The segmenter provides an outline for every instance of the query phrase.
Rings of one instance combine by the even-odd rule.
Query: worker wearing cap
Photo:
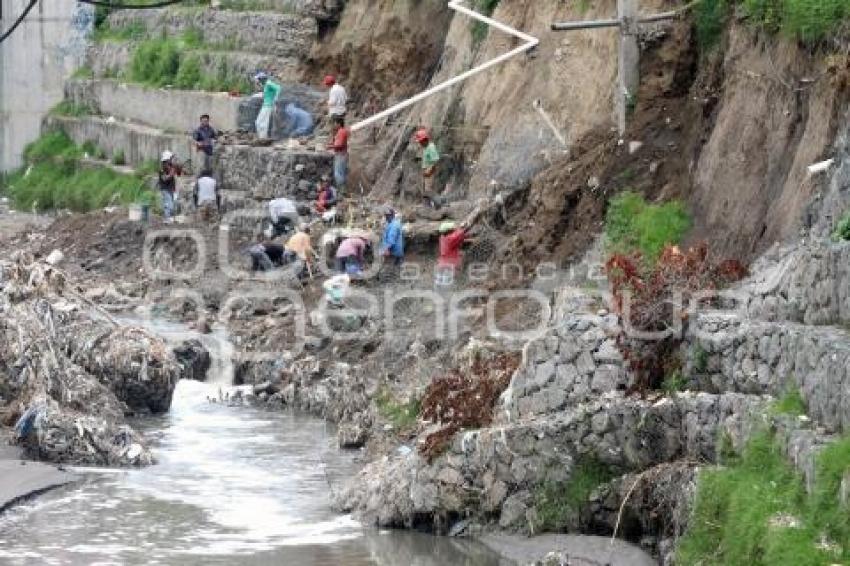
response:
[[[421,162],[421,167],[423,178],[423,196],[432,200],[435,195],[433,188],[437,167],[440,160],[440,155],[434,142],[432,141],[428,130],[424,128],[420,128],[415,134],[414,138],[423,151]]]
[[[345,117],[347,110],[347,93],[344,87],[337,83],[335,75],[326,75],[323,81],[324,86],[329,89],[328,99],[327,103],[328,107],[328,113],[331,119],[335,117]]]
[[[175,206],[176,178],[178,171],[173,161],[173,152],[166,150],[161,153],[160,169],[158,175],[158,187],[161,195],[163,212],[166,223],[172,222],[172,216]]]
[[[262,90],[262,107],[255,122],[258,139],[264,140],[269,138],[270,124],[275,103],[281,91],[281,86],[277,83],[269,78],[268,74],[264,72],[259,72],[254,77],[257,84]]]

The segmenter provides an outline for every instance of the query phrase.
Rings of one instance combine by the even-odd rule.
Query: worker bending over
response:
[[[454,284],[462,262],[462,245],[469,240],[469,232],[484,210],[480,204],[470,214],[458,227],[453,221],[443,222],[439,228],[440,235],[439,242],[439,253],[435,277],[435,283],[439,286],[447,287]]]
[[[365,255],[370,243],[365,237],[350,237],[343,240],[338,247],[335,255],[336,265],[336,270],[342,274],[347,274],[351,276],[361,276],[365,259]]]
[[[300,138],[304,138],[311,135],[314,130],[314,121],[311,114],[293,103],[288,103],[284,109],[284,113],[291,125],[291,137]]]
[[[302,265],[297,271],[297,277],[302,278],[312,273],[312,262],[313,258],[316,254],[312,246],[310,238],[310,227],[306,224],[301,224],[296,231],[285,244],[284,263],[289,264],[294,262],[298,262]]]

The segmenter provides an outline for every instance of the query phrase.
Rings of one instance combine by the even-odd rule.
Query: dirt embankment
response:
[[[437,186],[447,186],[453,200],[492,194],[494,188],[529,188],[512,201],[514,219],[499,236],[501,249],[534,262],[549,258],[563,264],[581,254],[600,227],[608,197],[621,189],[641,190],[652,199],[683,198],[695,218],[691,240],[707,239],[720,254],[749,261],[774,242],[797,234],[802,213],[819,184],[806,178],[806,166],[828,156],[848,98],[848,57],[808,50],[788,40],[754,31],[744,22],[733,22],[717,47],[707,51],[697,45],[692,22],[687,18],[652,30],[642,37],[641,84],[627,134],[620,140],[613,128],[617,38],[613,31],[552,32],[548,28],[553,21],[608,17],[617,10],[614,1],[596,3],[586,11],[552,0],[533,2],[500,2],[492,16],[542,39],[532,56],[520,56],[425,101],[376,128],[353,136],[353,179],[378,198],[399,199],[402,190],[408,196],[420,186],[415,149],[407,142],[416,124],[431,127],[444,158]],[[313,75],[325,66],[337,69],[350,84],[360,116],[385,107],[403,96],[433,86],[515,47],[516,41],[499,32],[477,35],[468,17],[451,14],[442,1],[419,2],[409,11],[358,0],[349,0],[336,30],[319,41],[309,66]],[[534,105],[536,100],[569,144],[568,155]],[[646,13],[671,7],[663,1],[641,6]],[[374,93],[381,104],[366,105]],[[418,36],[425,25],[427,40]]]

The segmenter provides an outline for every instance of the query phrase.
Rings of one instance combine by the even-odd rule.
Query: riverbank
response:
[[[503,533],[492,533],[484,535],[477,540],[507,560],[519,565],[540,564],[547,566],[554,566],[562,564],[605,564],[609,566],[656,566],[657,562],[639,547],[618,539],[613,540],[609,537],[585,535],[555,534],[548,534],[532,537]]]
[[[53,489],[77,481],[79,476],[71,472],[65,471],[62,467],[21,459],[19,450],[4,446],[0,448],[0,514],[15,505]]]

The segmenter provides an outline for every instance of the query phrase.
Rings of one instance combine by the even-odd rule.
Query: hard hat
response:
[[[336,82],[336,77],[333,75],[329,75],[324,76],[323,82],[324,86],[329,86],[327,87],[334,85]]]
[[[419,128],[421,129],[417,130],[413,138],[419,143],[430,140],[430,136],[428,130],[424,128]]]
[[[173,158],[173,154],[170,150],[166,150],[162,152],[161,157],[161,161],[163,162],[171,160]]]
[[[455,222],[449,221],[445,221],[440,224],[439,229],[439,233],[443,234],[447,233],[455,229],[456,225]]]
[[[263,71],[259,71],[253,78],[257,81],[262,81],[268,79],[268,74]]]

